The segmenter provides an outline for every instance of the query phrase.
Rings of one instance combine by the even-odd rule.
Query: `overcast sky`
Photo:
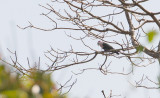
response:
[[[55,31],[47,32],[31,29],[23,30],[18,28],[16,25],[23,26],[21,27],[28,25],[28,21],[29,21],[38,26],[43,27],[50,27],[51,23],[43,16],[39,14],[46,11],[38,5],[40,4],[45,5],[47,2],[51,4],[50,0],[0,0],[0,52],[3,57],[9,59],[10,54],[7,50],[8,47],[12,51],[16,51],[20,62],[25,65],[27,62],[26,58],[29,57],[31,62],[38,62],[38,58],[41,57],[41,61],[42,65],[46,63],[47,60],[44,55],[44,52],[50,49],[50,45],[56,49],[58,48],[63,50],[68,49],[72,44],[75,49],[79,50],[83,49],[80,42],[72,40],[65,35],[65,30],[59,31]],[[104,75],[98,71],[92,70],[85,72],[80,75],[74,75],[71,71],[77,72],[85,66],[89,66],[92,67],[96,66],[104,60],[104,56],[99,56],[94,62],[85,65],[73,67],[68,68],[62,71],[57,72],[53,74],[53,79],[58,82],[64,84],[72,75],[73,77],[72,82],[77,78],[77,82],[69,93],[70,98],[103,98],[101,91],[104,90],[107,96],[112,89],[113,94],[122,95],[118,98],[160,98],[160,92],[157,90],[147,90],[139,88],[136,89],[135,87],[131,86],[129,82],[134,82],[134,80],[138,80],[142,77],[143,73],[150,76],[150,78],[156,81],[159,71],[159,67],[158,62],[153,65],[148,67],[144,69],[143,68],[136,70],[135,74],[127,76],[115,75]],[[124,60],[111,57],[108,60],[108,64],[112,59],[113,63],[112,69],[121,69],[123,68],[118,66],[123,65],[128,71],[130,68],[129,63]],[[156,0],[149,0],[150,3],[145,3],[145,7],[154,11],[160,11],[160,6],[159,8],[160,1]],[[96,49],[101,50],[97,45],[97,40],[90,40],[86,43],[90,43],[90,45]],[[146,30],[150,29],[149,26]],[[42,68],[46,68],[43,65]]]

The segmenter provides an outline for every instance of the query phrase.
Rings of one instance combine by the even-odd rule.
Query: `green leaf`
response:
[[[0,93],[8,98],[28,98],[28,94],[25,92],[21,90],[8,90],[6,91],[2,91],[4,92]]]
[[[141,46],[139,46],[136,48],[139,53],[143,51],[144,49],[144,47],[140,45]]]
[[[152,42],[155,36],[158,34],[157,31],[153,30],[151,32],[150,30],[147,34],[147,40],[150,42]]]

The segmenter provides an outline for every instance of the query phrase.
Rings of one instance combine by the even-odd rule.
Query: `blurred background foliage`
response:
[[[147,35],[147,39],[150,44],[151,41],[152,43],[154,39],[158,34],[158,32],[156,30],[152,30],[148,32]]]
[[[45,73],[41,71],[34,69],[30,71],[29,72],[28,74],[24,75],[19,74],[18,72],[14,72],[7,67],[8,66],[4,64],[0,64],[0,98],[67,98],[66,95],[61,95],[58,91],[54,83],[51,78],[51,73]]]
[[[159,34],[159,32],[155,30],[151,30],[147,32],[146,35],[146,36],[148,43],[150,43],[154,42],[155,38],[156,40],[155,36],[156,38]],[[142,45],[138,45],[140,46],[136,47],[138,53],[140,53],[144,51],[144,47]]]

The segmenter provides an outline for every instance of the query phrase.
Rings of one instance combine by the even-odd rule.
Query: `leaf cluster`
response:
[[[3,98],[66,98],[66,96],[64,95],[59,94],[54,83],[51,79],[51,74],[46,73],[36,70],[31,70],[28,75],[22,75],[16,72],[12,73],[9,69],[8,71],[6,66],[1,64],[0,67],[0,97]]]

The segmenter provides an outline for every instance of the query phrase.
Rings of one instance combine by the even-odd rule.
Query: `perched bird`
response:
[[[97,44],[103,49],[105,50],[103,51],[108,51],[114,49],[113,47],[106,43],[100,41],[99,40]],[[120,54],[116,51],[113,51],[117,54]]]

